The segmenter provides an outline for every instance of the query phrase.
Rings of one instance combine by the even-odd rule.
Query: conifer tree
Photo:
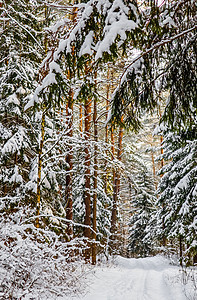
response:
[[[36,85],[36,76],[39,62],[40,63],[43,50],[41,43],[41,31],[42,26],[41,21],[36,15],[35,12],[41,9],[38,2],[22,1],[15,0],[3,2],[0,8],[0,13],[2,17],[1,29],[2,29],[0,40],[1,47],[0,62],[0,123],[1,131],[0,136],[1,150],[0,155],[2,196],[6,196],[7,199],[13,199],[16,195],[21,201],[22,195],[24,199],[24,189],[25,185],[28,181],[31,160],[35,155],[35,150],[32,146],[35,142],[36,137],[32,131],[31,117],[24,112],[24,107],[28,100],[30,94]]]
[[[135,39],[135,47],[139,54],[127,65],[126,69],[120,78],[120,83],[116,90],[113,97],[112,110],[112,120],[121,123],[121,115],[125,115],[124,124],[132,126],[135,129],[139,129],[143,112],[152,111],[157,106],[161,92],[168,91],[170,94],[162,120],[176,121],[178,126],[181,126],[181,122],[189,121],[193,109],[196,109],[196,72],[196,23],[195,19],[197,7],[195,1],[188,1],[180,1],[172,2],[166,1],[159,7],[156,1],[149,1],[149,8],[141,11],[141,35]]]
[[[164,234],[170,243],[171,239],[175,248],[179,248],[180,259],[181,265],[183,262],[191,263],[190,258],[195,257],[197,252],[196,245],[196,240],[197,238],[195,229],[196,219],[196,173],[197,169],[196,162],[196,126],[194,124],[185,128],[178,132],[174,132],[167,126],[161,126],[166,129],[163,131],[164,135],[164,140],[163,145],[164,149],[164,153],[160,158],[165,160],[168,163],[159,171],[163,175],[159,184],[158,190],[160,194],[158,201],[159,208],[158,213],[158,233],[160,233],[160,238]],[[163,221],[164,223],[164,229],[163,226]]]
[[[129,221],[129,240],[128,249],[129,253],[135,256],[142,256],[144,257],[153,254],[156,246],[153,234],[152,233],[155,226],[154,218],[156,211],[156,205],[155,207],[156,198],[155,193],[154,178],[149,171],[141,159],[135,155],[129,159],[131,159],[130,164],[132,164],[132,170],[129,176],[131,187],[131,217]]]

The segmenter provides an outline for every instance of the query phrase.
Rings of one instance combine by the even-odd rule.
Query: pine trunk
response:
[[[162,222],[162,226],[163,232],[162,243],[164,247],[167,245],[167,240],[166,236],[164,232],[165,232],[165,221],[163,217]],[[160,143],[161,150],[160,152],[162,156],[163,154],[163,150],[162,146],[163,142],[163,136],[160,137]],[[159,105],[159,114],[161,120],[162,115],[161,111],[161,107]],[[164,160],[162,157],[161,164],[161,168],[165,167],[164,166]],[[165,203],[163,203],[162,206],[163,210],[165,210]],[[161,173],[161,177],[163,176]]]
[[[92,236],[93,240],[92,249],[92,264],[96,264],[96,249],[97,251],[96,242],[96,232],[97,228],[96,224],[97,210],[97,185],[98,167],[98,160],[97,162],[98,149],[97,145],[98,139],[97,117],[97,103],[95,98],[94,103],[94,113],[93,117],[94,127],[94,139],[95,143],[94,148],[94,184],[93,203],[93,232]]]
[[[111,226],[111,232],[113,231],[113,227],[116,222],[116,202],[117,204],[116,198],[117,192],[116,194],[115,187],[116,187],[115,182],[116,174],[114,166],[112,171],[113,175],[113,205],[112,209]],[[114,129],[112,126],[111,131],[111,143],[112,147],[111,145],[112,160],[114,160],[115,156],[115,149],[114,144],[115,146],[114,135]]]
[[[85,139],[85,194],[85,221],[84,236],[89,240],[91,237],[91,232],[90,228],[91,224],[91,206],[90,185],[90,149],[89,145],[90,135],[91,115],[91,99],[86,98],[85,103],[85,135],[84,133]],[[88,248],[85,253],[85,256],[86,260],[90,260],[90,250],[88,245]]]
[[[153,147],[154,146],[152,142],[151,144],[151,148],[152,148],[151,154],[152,166],[154,181],[155,186],[155,190],[157,190],[157,184],[156,173],[155,160],[154,156]]]
[[[66,181],[65,197],[66,201],[66,219],[70,221],[67,225],[67,234],[68,234],[70,238],[72,238],[73,232],[72,219],[73,221],[73,209],[72,190],[72,179],[73,159],[73,153],[71,145],[68,149],[68,153],[66,157],[67,166]],[[67,114],[68,122],[67,120],[68,130],[68,136],[70,139],[73,135],[73,92],[71,89],[68,101],[67,110]]]
[[[83,111],[82,106],[80,103],[79,110],[79,129],[81,137],[83,136]]]
[[[180,258],[180,264],[182,268],[183,265],[183,247],[182,240],[182,236],[180,236],[179,239],[179,244]]]
[[[65,197],[66,199],[66,219],[68,220],[67,227],[67,233],[70,239],[72,238],[73,234],[73,227],[72,223],[73,217],[73,209],[72,188],[72,179],[73,159],[73,153],[72,146],[68,146],[68,153],[66,157],[67,168],[66,179]],[[67,116],[68,134],[68,138],[71,138],[73,135],[73,90],[71,87],[69,94],[67,106]],[[73,8],[71,16],[72,24],[74,25],[76,21],[77,13],[77,8]],[[72,76],[72,74],[70,70],[68,72],[68,78],[71,82]],[[74,57],[74,45],[72,48],[72,53]]]
[[[113,251],[113,248],[116,248],[117,242],[117,205],[120,189],[120,173],[118,169],[117,169],[113,171],[114,184],[113,197],[112,215],[111,218],[111,247]],[[119,131],[118,144],[117,160],[121,161],[122,151],[122,145],[123,133],[123,129],[124,128],[120,127]]]
[[[116,229],[116,221],[117,217],[116,213],[117,209],[116,204],[117,206],[117,195],[116,186],[117,188],[116,181],[116,172],[114,166],[112,171],[113,177],[113,201],[112,206],[111,223],[110,231],[111,233],[109,245],[110,247],[110,253],[112,253],[112,250],[114,246],[114,240],[113,242],[114,237],[114,233]],[[114,129],[112,126],[111,131],[111,145],[112,160],[114,160],[115,156],[115,150],[114,143],[115,145],[114,138]]]
[[[110,105],[109,99],[110,85],[109,81],[110,73],[109,67],[108,65],[107,80],[107,86],[106,103],[106,120],[107,122],[109,107],[109,103]],[[108,176],[107,171],[108,173],[107,166],[107,160],[106,162],[106,168],[104,176],[104,184],[105,194],[107,194],[107,186]],[[106,125],[105,132],[105,142],[107,146],[108,143],[108,125]],[[106,157],[108,157],[108,150],[106,150]]]
[[[42,162],[42,154],[44,142],[45,132],[45,115],[44,111],[42,115],[41,128],[41,137],[39,150],[38,157],[38,169],[37,186],[36,204],[36,216],[38,216],[40,215],[40,211],[41,193],[41,180]],[[40,219],[36,218],[35,226],[38,228],[39,228],[39,220]]]

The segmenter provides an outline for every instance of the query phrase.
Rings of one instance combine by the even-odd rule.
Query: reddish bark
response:
[[[67,223],[67,233],[70,237],[71,238],[73,234],[73,228],[72,224],[73,216],[73,209],[72,190],[72,182],[73,156],[72,147],[68,147],[68,153],[66,157],[67,166],[66,181],[65,195],[66,203],[66,219],[71,221]],[[68,122],[67,120],[68,130],[68,137],[72,137],[73,133],[73,92],[71,91],[69,96],[67,108],[67,114]]]
[[[97,228],[96,224],[97,208],[97,185],[98,167],[98,163],[97,159],[98,149],[97,145],[98,137],[97,119],[97,107],[96,98],[94,101],[94,113],[93,117],[94,129],[94,139],[95,143],[94,148],[94,183],[93,202],[93,231],[92,236],[93,240],[92,251],[92,264],[96,264],[96,232]]]
[[[86,98],[85,103],[85,152],[85,220],[84,224],[87,226],[84,229],[84,236],[88,239],[92,238],[91,237],[91,232],[90,228],[91,224],[91,206],[90,187],[90,152],[89,143],[90,135],[91,115],[91,100]],[[89,260],[90,256],[90,249],[87,249],[85,256],[86,260]]]

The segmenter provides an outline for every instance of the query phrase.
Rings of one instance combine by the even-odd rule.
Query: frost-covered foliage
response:
[[[58,111],[51,109],[42,110],[37,108],[37,111],[34,118],[31,119],[35,129],[35,133],[38,137],[36,142],[37,152],[35,158],[31,162],[31,169],[29,181],[25,187],[27,190],[31,190],[36,193],[37,184],[38,162],[39,149],[40,145],[42,130],[41,126],[43,115],[45,124],[44,129],[44,135],[43,146],[41,156],[42,162],[41,181],[41,185],[43,190],[43,194],[53,190],[56,194],[59,190],[59,185],[65,185],[64,175],[64,171],[66,167],[65,157],[68,151],[68,141],[65,140],[69,130],[66,123],[68,119],[62,116],[65,114],[65,110],[62,108],[60,108],[61,113]]]
[[[167,120],[175,126],[179,127],[183,121],[189,121],[190,117],[196,109],[196,76],[197,72],[196,67],[196,18],[197,4],[194,0],[184,1],[163,1],[162,5],[158,6],[156,1],[146,1],[151,5],[142,9],[141,13],[142,29],[141,34],[135,41],[134,47],[137,51],[135,56],[127,66],[125,72],[121,76],[119,85],[114,93],[112,107],[112,121],[121,122],[121,116],[126,114],[123,122],[127,125],[131,125],[134,129],[138,129],[140,124],[140,119],[144,112],[151,111],[158,105],[158,101],[162,91],[168,91],[170,95],[163,117],[164,120]]]
[[[4,208],[4,212],[9,213],[24,207],[24,211],[28,206],[35,207],[36,201],[39,154],[41,154],[42,163],[41,178],[41,185],[42,201],[41,213],[46,214],[52,214],[57,213],[62,216],[64,209],[60,201],[60,189],[59,185],[65,185],[64,181],[66,165],[64,159],[68,150],[65,144],[64,140],[67,133],[67,128],[60,118],[60,113],[54,110],[53,107],[43,106],[39,103],[30,111],[27,105],[31,101],[33,92],[37,85],[39,65],[43,57],[44,51],[44,46],[43,44],[46,39],[46,35],[43,31],[43,27],[48,20],[45,13],[48,9],[43,9],[43,4],[39,1],[17,1],[5,1],[0,8],[2,22],[0,41],[2,51],[0,55],[0,183],[0,197],[3,202]],[[45,122],[44,146],[41,153],[39,153],[42,135],[41,126],[44,114]],[[60,222],[55,226],[51,226],[55,230],[60,230],[61,226]],[[46,221],[42,223],[44,227],[51,222]]]
[[[29,105],[39,101],[38,97],[48,94],[49,98],[53,95],[60,99],[61,95],[65,96],[74,85],[77,87],[74,91],[74,99],[78,98],[82,99],[92,92],[93,86],[91,72],[87,74],[87,70],[95,70],[101,61],[109,61],[117,57],[120,50],[124,51],[127,43],[128,36],[132,37],[136,32],[139,23],[139,19],[136,5],[136,1],[117,0],[111,1],[107,0],[90,0],[85,3],[83,2],[77,7],[77,18],[73,20],[73,23],[63,39],[63,35],[56,50],[52,54],[48,66],[48,73],[40,85],[36,90],[33,101]],[[64,70],[68,70],[71,76],[67,77]]]
[[[71,31],[67,39],[61,41],[57,51],[54,53],[55,60],[58,60],[62,53],[68,54],[72,52],[72,45],[76,45],[74,50],[77,56],[80,57],[88,54],[89,56],[95,55],[95,60],[102,58],[104,53],[112,54],[118,55],[114,52],[113,47],[117,47],[116,49],[123,45],[127,38],[127,34],[130,34],[138,25],[138,15],[135,1],[117,0],[112,1],[96,0],[91,0],[79,6],[79,19],[75,27]],[[114,45],[118,42],[117,46]]]
[[[58,156],[56,146],[58,143],[59,151],[65,152],[65,148],[62,144],[63,134],[58,135],[58,128],[61,122],[57,112],[50,110],[46,107],[42,110],[39,104],[30,111],[27,108],[27,104],[31,101],[33,92],[37,85],[39,66],[44,53],[43,38],[43,27],[47,21],[47,16],[44,15],[43,6],[39,1],[8,1],[1,6],[0,11],[4,22],[0,39],[1,47],[2,47],[0,65],[0,143],[1,147],[0,152],[0,184],[1,188],[0,197],[7,197],[7,210],[10,203],[13,210],[14,201],[19,201],[19,203],[15,203],[16,207],[22,205],[21,200],[35,205],[35,197],[37,189],[38,165],[38,158],[40,146],[42,114],[47,112],[45,123],[46,124],[45,145],[42,155],[42,172],[41,177],[42,193],[46,200],[49,200],[50,196],[49,190],[53,190],[53,197],[49,206],[51,210],[57,205],[52,203],[59,190],[57,177],[60,177],[61,169],[60,165],[61,157],[58,157],[58,161],[53,158]],[[43,210],[46,209],[46,205],[47,201],[43,205]],[[64,128],[64,133],[68,129]]]
[[[153,176],[140,158],[136,156],[132,155],[131,159],[132,169],[129,180],[130,180],[131,196],[131,212],[131,216],[129,222],[129,239],[128,250],[130,254],[140,256],[147,256],[153,254],[155,250],[156,246],[156,241],[153,233],[153,229],[155,225],[155,220],[156,208],[155,204],[156,200],[154,180]]]
[[[76,261],[76,248],[83,247],[83,242],[73,240],[71,244],[63,242],[59,236],[47,229],[36,229],[32,224],[25,224],[25,217],[27,218],[27,210],[25,215],[23,209],[11,215],[1,219],[0,226],[0,299],[61,299],[66,295],[70,297],[77,294],[81,294],[85,287],[85,270],[83,265],[83,261]],[[80,279],[83,275],[83,280]]]
[[[184,256],[184,260],[190,262],[190,258],[195,257],[197,252],[197,234],[196,236],[197,222],[196,216],[197,210],[197,162],[196,164],[197,154],[196,126],[194,125],[186,128],[178,133],[172,131],[166,127],[164,132],[164,139],[163,143],[164,153],[160,158],[162,158],[167,162],[161,170],[159,174],[163,174],[157,190],[160,194],[158,201],[159,208],[157,217],[159,226],[159,231],[161,235],[164,234],[168,239],[179,240],[182,245],[182,251],[184,252],[179,254]]]
[[[40,44],[41,32],[40,21],[32,11],[38,11],[38,1],[8,1],[1,3],[0,12],[2,23],[0,39],[1,50],[0,57],[0,143],[1,147],[0,154],[0,183],[1,189],[0,196],[8,195],[18,197],[24,192],[24,187],[28,180],[28,176],[30,169],[30,163],[35,154],[35,148],[33,147],[36,137],[33,133],[30,116],[24,113],[24,107],[28,100],[29,95],[35,87],[36,83],[35,79],[38,66],[41,59],[42,48]]]
[[[137,8],[137,1],[117,0],[95,0],[83,1],[79,4],[66,7],[41,1],[12,0],[3,2],[0,6],[0,44],[1,48],[0,59],[0,201],[2,216],[1,231],[2,241],[1,246],[4,262],[1,270],[2,274],[3,297],[28,297],[27,294],[41,299],[61,296],[66,291],[63,285],[65,274],[68,270],[67,258],[73,251],[80,252],[80,246],[84,250],[85,244],[81,243],[76,251],[74,235],[83,239],[86,230],[92,232],[85,237],[92,239],[93,205],[96,209],[96,237],[99,245],[107,244],[110,233],[112,210],[116,218],[121,196],[120,183],[126,173],[132,204],[132,216],[130,222],[130,251],[138,255],[147,255],[154,252],[155,241],[152,230],[155,225],[155,208],[154,180],[142,160],[130,157],[131,161],[121,162],[123,149],[117,149],[118,138],[111,135],[112,146],[104,125],[109,106],[110,79],[105,70],[107,64],[116,62],[117,66],[124,65],[125,72],[121,77],[113,96],[112,108],[107,119],[132,125],[134,130],[139,128],[142,114],[155,108],[163,91],[169,92],[169,100],[166,105],[163,120],[173,123],[169,132],[164,132],[164,158],[171,161],[161,170],[164,174],[159,189],[161,195],[158,202],[160,219],[158,232],[166,222],[165,234],[170,238],[180,238],[187,247],[185,254],[196,255],[196,135],[190,136],[192,127],[190,122],[196,112],[196,37],[194,33],[196,5],[194,1],[167,1],[159,8],[154,1],[149,1],[150,7],[143,6],[145,10]],[[50,24],[52,6],[58,9],[65,8],[64,12],[56,13],[61,17],[56,23]],[[186,135],[182,129],[184,124],[189,125]],[[117,77],[118,71],[113,67],[113,76]],[[86,116],[79,115],[79,106]],[[46,286],[50,283],[54,287],[53,291]],[[68,222],[73,232],[68,234]],[[132,61],[127,57],[131,54],[135,56]],[[33,227],[35,220],[40,220],[36,224],[37,229]],[[124,56],[125,60],[119,62],[118,58]],[[107,82],[107,94],[103,82]],[[67,220],[68,210],[72,212]],[[94,100],[94,110],[90,106]],[[43,280],[44,288],[39,287]],[[175,136],[172,127],[176,128]],[[105,108],[103,100],[107,102]]]
[[[191,267],[189,268],[183,268],[181,271],[180,278],[181,276],[180,281],[182,282],[185,296],[190,300],[194,300],[197,296],[197,271],[195,267]]]
[[[106,159],[105,154],[107,148],[109,147],[100,141],[98,142],[91,140],[85,142],[84,136],[80,137],[80,133],[76,130],[73,138],[76,139],[73,148],[73,168],[72,172],[73,178],[72,188],[73,200],[73,218],[76,223],[84,224],[85,210],[84,194],[85,192],[85,153],[84,151],[85,143],[88,143],[88,146],[91,150],[91,169],[90,167],[91,178],[90,182],[91,188],[91,197],[93,197],[94,189],[94,145],[97,144],[97,160],[98,158],[97,166],[99,173],[97,177],[97,187],[96,191],[97,195],[97,221],[98,241],[104,241],[109,234],[111,211],[110,213],[111,203],[111,196],[107,195],[104,189],[104,185],[103,170],[103,163]],[[83,234],[83,227],[77,227],[74,229],[76,234]]]

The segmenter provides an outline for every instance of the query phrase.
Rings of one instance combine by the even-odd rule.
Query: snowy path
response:
[[[117,257],[115,264],[115,266],[103,268],[96,267],[94,275],[91,275],[91,283],[89,287],[89,290],[86,295],[81,298],[74,298],[74,300],[80,299],[87,300],[187,300],[182,290],[182,287],[178,279],[178,267],[170,266],[168,262],[161,257],[156,257],[141,259],[128,259]]]

